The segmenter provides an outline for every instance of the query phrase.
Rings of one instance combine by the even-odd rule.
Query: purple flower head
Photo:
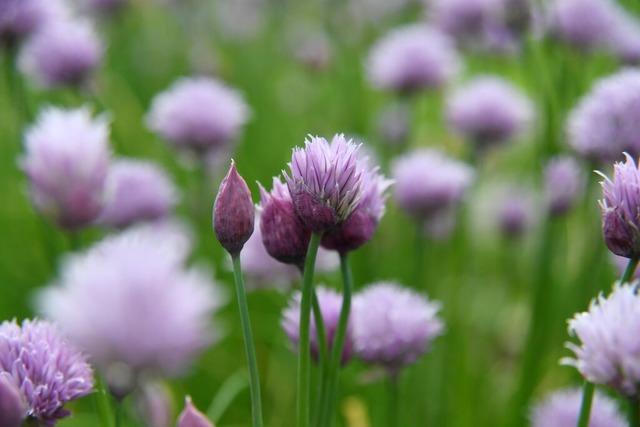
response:
[[[50,218],[65,229],[77,229],[88,225],[96,219],[102,209],[103,193],[110,157],[107,119],[103,116],[93,119],[88,109],[65,110],[54,108],[46,108],[39,116],[36,123],[25,132],[25,152],[20,160],[20,165],[29,180],[30,196],[35,207],[42,214]]]
[[[4,43],[10,46],[33,34],[38,31],[49,22],[55,19],[59,19],[66,15],[67,10],[64,4],[58,0],[0,0],[0,45]]]
[[[26,405],[18,387],[14,385],[12,378],[5,372],[0,374],[0,414],[2,414],[2,418],[0,420],[0,427],[20,427],[25,419],[27,412]]]
[[[76,19],[61,19],[47,25],[28,40],[21,53],[19,60],[19,65],[23,72],[44,87],[79,86],[86,84],[93,71],[100,65],[103,55],[103,46],[94,29],[88,21]]]
[[[21,325],[14,321],[0,324],[0,376],[18,389],[26,407],[26,411],[23,416],[38,420],[43,426],[53,426],[60,419],[71,414],[63,408],[65,404],[89,394],[93,388],[93,374],[83,354],[70,344],[50,322],[25,320]]]
[[[99,219],[100,223],[119,228],[126,227],[140,221],[155,220],[165,218],[170,214],[178,199],[178,191],[166,172],[158,166],[151,162],[129,159],[119,159],[109,167],[105,189],[105,204]]]
[[[357,356],[366,362],[382,365],[394,374],[403,367],[414,362],[429,349],[433,340],[444,332],[444,324],[437,314],[440,309],[440,304],[429,300],[425,296],[391,282],[380,282],[371,285],[356,295],[352,312],[354,349]]]
[[[362,162],[368,166],[363,176],[361,187],[362,196],[356,208],[349,218],[335,229],[329,231],[322,237],[322,245],[326,248],[338,251],[340,254],[355,250],[371,239],[385,211],[386,190],[391,186],[392,182],[379,173],[379,168],[369,166],[369,160],[363,157]]]
[[[429,2],[432,22],[439,28],[459,40],[466,41],[483,37],[488,25],[494,21],[500,6],[500,2],[496,0],[433,0]]]
[[[499,202],[497,215],[498,227],[503,235],[510,238],[517,238],[523,235],[531,226],[533,222],[533,209],[534,207],[531,195],[528,191],[522,188],[508,188]]]
[[[614,254],[629,258],[640,257],[640,171],[632,157],[625,153],[626,159],[625,163],[619,162],[614,165],[614,172],[613,181],[604,175],[602,175],[604,179],[601,183],[603,190],[603,199],[599,201],[602,212],[602,222],[604,238],[608,247]]]
[[[405,155],[396,160],[392,169],[394,184],[394,197],[400,208],[420,222],[425,222],[439,213],[457,205],[474,178],[474,172],[472,168],[463,163],[448,157],[441,152],[433,149],[421,149]]]
[[[342,295],[331,289],[320,286],[316,286],[318,300],[322,314],[329,351],[332,347],[334,337],[338,327],[339,320],[342,304]],[[299,291],[296,291],[291,298],[288,307],[283,311],[282,320],[282,327],[293,345],[297,347],[299,339],[299,327],[301,295]],[[341,358],[342,363],[346,363],[351,359],[353,347],[351,319],[349,320],[345,342]],[[315,319],[312,315],[310,330],[312,355],[317,359],[319,348]]]
[[[199,411],[193,404],[190,397],[186,397],[185,407],[183,411],[178,418],[177,427],[214,427],[212,422],[208,420],[206,416]]]
[[[193,78],[182,78],[177,81],[168,89],[154,98],[147,119],[147,124],[150,129],[160,135],[176,147],[199,152],[222,149],[235,139],[240,132],[242,126],[247,122],[250,112],[241,95],[235,90],[212,78],[200,77]]]
[[[217,238],[223,247],[233,256],[237,255],[250,237],[254,230],[255,209],[252,200],[250,191],[245,181],[238,173],[233,159],[228,172],[221,184],[213,208],[213,227]]]
[[[615,27],[616,23],[617,6],[612,0],[558,0],[551,3],[548,20],[549,30],[553,36],[568,43],[584,50],[589,50],[602,47],[605,42]]]
[[[577,105],[570,114],[567,124],[569,142],[573,149],[581,155],[591,160],[604,162],[608,162],[621,158],[622,152],[626,151],[635,156],[640,155],[640,71],[629,68],[599,80],[591,91]]]
[[[311,230],[306,227],[295,211],[294,205],[287,185],[283,184],[279,177],[274,178],[271,192],[268,192],[260,185],[261,199],[259,207],[261,214],[260,226],[262,235],[262,241],[267,252],[274,258],[283,263],[295,265],[299,267],[303,265],[311,235]]]
[[[564,389],[553,393],[537,404],[533,409],[531,413],[531,427],[571,427],[577,425],[579,415],[582,401],[582,393],[580,389]],[[627,424],[615,401],[600,392],[596,392],[592,405],[589,423],[589,427],[625,427]]]
[[[559,156],[550,160],[547,164],[544,171],[545,189],[545,195],[546,201],[550,214],[555,215],[563,215],[571,209],[577,200],[581,198],[584,192],[585,180],[584,174],[580,165],[573,157],[565,156]]]
[[[293,151],[292,159],[289,164],[290,175],[283,171],[295,210],[302,221],[307,227],[316,232],[323,232],[335,227],[348,219],[359,204],[362,196],[362,181],[367,169],[358,155],[359,145],[345,138],[341,133],[335,136],[330,143],[322,137],[309,137],[305,142],[305,148],[296,147]]]
[[[617,18],[617,22],[608,36],[607,43],[609,49],[625,64],[637,65],[640,61],[640,23],[630,14],[620,9]]]
[[[214,311],[224,299],[209,278],[210,273],[204,269],[184,267],[189,248],[184,232],[173,227],[149,224],[130,229],[100,242],[86,252],[69,257],[64,264],[59,281],[40,295],[40,307],[45,314],[56,321],[67,334],[90,355],[92,363],[101,370],[114,394],[123,397],[135,388],[140,377],[157,376],[173,376],[185,370],[198,353],[217,336],[209,323]]]
[[[460,67],[460,61],[452,41],[444,34],[436,30],[423,25],[411,25],[391,31],[371,49],[367,64],[367,72],[370,80],[374,86],[380,89],[391,90],[403,93],[409,93],[424,89],[435,89],[441,87],[450,80],[458,71]]]
[[[490,145],[499,144],[514,138],[523,131],[532,120],[533,116],[533,109],[531,101],[509,82],[500,78],[491,76],[484,76],[476,78],[453,92],[447,103],[447,115],[450,126],[459,133],[482,148]]]
[[[561,362],[575,367],[588,381],[597,384],[607,385],[630,397],[638,395],[640,380],[640,356],[638,352],[640,341],[637,331],[640,326],[640,296],[637,292],[637,282],[629,284],[616,284],[608,297],[601,295],[592,301],[587,312],[576,314],[569,322],[569,332],[578,338],[579,343],[568,343],[567,347],[575,354],[574,358],[566,358]]]

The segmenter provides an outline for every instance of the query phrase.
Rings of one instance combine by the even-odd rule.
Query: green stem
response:
[[[263,423],[261,402],[260,383],[255,349],[251,327],[247,300],[246,295],[239,254],[232,255],[237,297],[239,308],[245,348],[250,377],[250,390],[252,405],[252,423],[253,427],[262,427]]]
[[[353,283],[352,274],[349,265],[347,254],[345,253],[340,255],[340,263],[343,282],[343,300],[337,330],[331,346],[331,359],[329,369],[329,380],[327,405],[321,416],[322,425],[332,426],[333,414],[336,402],[338,391],[338,380],[339,372],[342,360],[342,355],[346,336],[351,304]]]
[[[101,427],[112,427],[112,420],[110,407],[109,396],[105,389],[104,384],[101,379],[102,378],[97,377],[96,382],[94,398],[95,407],[100,420]]]
[[[388,418],[387,422],[388,427],[396,427],[398,424],[398,418],[399,414],[398,407],[399,397],[399,393],[398,374],[391,374],[388,379],[388,406],[387,410],[388,412],[387,416]]]
[[[633,397],[629,399],[629,423],[630,427],[640,427],[640,403],[638,397]]]
[[[590,414],[594,393],[595,387],[593,383],[585,382],[583,389],[582,401],[580,411],[577,427],[588,427],[589,423]]]
[[[326,404],[327,396],[327,390],[329,369],[328,348],[327,338],[324,323],[324,321],[316,290],[313,288],[313,295],[312,304],[314,320],[316,327],[317,338],[319,350],[319,357],[318,363],[320,367],[320,391],[318,399],[318,415],[316,418],[317,423],[313,425],[319,425],[320,418]]]
[[[625,283],[630,282],[638,265],[639,259],[637,258],[631,258],[628,263],[621,277],[620,281],[621,283]]]
[[[313,233],[310,240],[305,262],[300,313],[300,336],[298,360],[297,403],[297,427],[308,427],[310,420],[310,359],[311,355],[310,350],[310,322],[311,308],[313,296],[313,279],[317,252],[320,244],[321,234],[317,233]]]
[[[122,401],[116,399],[114,409],[114,414],[115,424],[114,422],[115,427],[122,427],[123,425],[124,411],[124,406],[122,402]]]

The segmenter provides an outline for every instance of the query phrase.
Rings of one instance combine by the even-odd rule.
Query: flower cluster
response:
[[[564,427],[577,425],[579,415],[582,401],[582,392],[578,389],[565,389],[553,393],[537,404],[533,409],[531,415],[531,423],[532,427]],[[614,400],[601,393],[596,393],[593,400],[589,423],[589,427],[626,427],[627,423],[621,413]]]

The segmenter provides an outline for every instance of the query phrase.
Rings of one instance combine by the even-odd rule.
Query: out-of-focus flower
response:
[[[545,191],[545,196],[549,211],[551,215],[563,215],[572,208],[576,201],[582,197],[584,190],[585,179],[583,171],[579,164],[574,158],[567,156],[559,156],[550,160],[547,164],[544,171]]]
[[[392,174],[394,181],[394,197],[398,206],[420,223],[426,223],[440,213],[450,209],[458,204],[474,178],[474,172],[472,168],[463,163],[448,157],[441,152],[433,149],[423,149],[406,154],[395,161],[392,170]]]
[[[607,42],[609,48],[623,63],[635,65],[640,62],[640,24],[637,19],[624,11],[620,11],[616,24],[612,29],[611,35],[609,34]]]
[[[129,0],[80,0],[83,6],[89,9],[89,11],[102,15],[112,15],[120,11],[127,5]]]
[[[63,18],[67,13],[67,9],[62,1],[56,0],[3,0],[0,3],[0,45],[5,44],[10,46],[37,32],[49,22],[53,20]]]
[[[602,47],[613,30],[616,24],[617,6],[612,0],[558,0],[550,3],[548,22],[549,30],[553,36],[575,46],[585,50],[589,50]]]
[[[581,155],[591,160],[609,162],[620,158],[624,150],[635,156],[640,155],[640,88],[640,71],[629,68],[598,81],[591,91],[580,101],[570,114],[567,127],[569,142],[573,149]]]
[[[332,47],[328,36],[324,33],[318,30],[314,31],[305,26],[292,32],[290,41],[292,54],[297,61],[312,71],[320,71],[328,68],[331,63],[333,55]]]
[[[536,404],[531,413],[531,427],[569,427],[577,425],[582,401],[582,393],[580,389],[564,389],[553,393],[537,404]],[[627,424],[615,401],[602,393],[596,392],[591,409],[589,423],[589,427],[625,427]]]
[[[38,83],[45,87],[74,86],[79,87],[85,85],[96,68],[100,65],[103,55],[103,45],[93,27],[88,21],[76,19],[61,19],[50,23],[29,39],[20,53],[19,64],[22,71]]]
[[[603,199],[599,201],[601,208],[604,239],[608,247],[614,254],[629,258],[634,258],[640,256],[640,218],[638,214],[640,210],[640,171],[633,158],[625,153],[626,159],[624,163],[619,162],[614,165],[614,172],[613,181],[604,175],[602,175],[604,179],[601,183],[603,190]]]
[[[27,409],[23,415],[36,420],[44,426],[54,426],[57,421],[71,414],[63,407],[67,403],[87,395],[93,390],[93,374],[84,356],[62,336],[57,328],[48,322],[26,320],[20,325],[14,321],[0,323],[0,376],[18,389]],[[2,421],[6,421],[2,412]]]
[[[237,255],[250,237],[254,230],[255,209],[252,200],[250,191],[245,181],[238,173],[234,162],[232,161],[228,172],[221,184],[213,207],[213,227],[217,238],[223,247],[233,256]]]
[[[283,171],[295,210],[303,223],[312,230],[316,232],[324,232],[346,221],[357,207],[363,195],[362,181],[366,171],[365,166],[358,156],[359,145],[352,140],[347,140],[342,133],[334,136],[331,143],[321,137],[311,137],[306,141],[304,148],[296,147],[293,151],[289,174]]]
[[[7,373],[0,373],[0,414],[2,414],[2,419],[0,419],[0,427],[20,427],[26,417],[27,411],[25,403],[21,395],[18,387],[16,387]]]
[[[140,419],[144,420],[145,426],[150,427],[170,427],[172,424],[172,405],[170,392],[164,384],[157,382],[153,382],[144,385],[141,389],[136,402],[138,411],[140,415]]]
[[[325,248],[331,249],[343,254],[358,248],[371,239],[385,211],[386,193],[392,182],[379,173],[379,167],[370,167],[368,158],[364,157],[360,160],[366,165],[361,184],[361,197],[356,208],[349,218],[337,227],[323,235],[322,244]]]
[[[432,22],[440,29],[460,40],[467,41],[474,38],[477,39],[483,37],[488,25],[491,25],[496,18],[500,2],[496,0],[427,0]]]
[[[265,28],[267,20],[268,7],[273,6],[264,0],[236,0],[232,1],[220,1],[213,4],[217,26],[216,27],[224,38],[237,41],[246,41],[256,38]]]
[[[170,376],[183,372],[199,352],[216,337],[216,331],[211,328],[210,321],[214,310],[222,303],[222,296],[210,279],[208,271],[196,268],[187,269],[184,265],[188,252],[188,238],[174,229],[155,225],[143,225],[105,239],[84,253],[69,257],[64,264],[59,282],[41,293],[39,301],[42,312],[58,323],[71,339],[87,351],[93,364],[100,369],[114,395],[123,397],[134,389],[141,377]]]
[[[409,135],[411,118],[409,108],[404,104],[393,104],[386,107],[378,114],[378,132],[382,140],[387,143],[394,146],[400,146],[405,144]]]
[[[481,149],[491,145],[503,143],[515,137],[524,131],[533,118],[533,107],[531,101],[522,93],[510,83],[500,78],[491,76],[483,76],[476,78],[453,92],[447,103],[447,117],[451,127]]]
[[[508,188],[501,196],[500,200],[497,201],[498,205],[498,210],[497,214],[498,226],[503,235],[510,238],[516,238],[521,236],[533,224],[533,201],[529,192],[522,188]]]
[[[424,89],[435,89],[441,87],[450,80],[458,71],[460,67],[460,61],[452,41],[444,34],[434,29],[424,25],[412,25],[393,30],[382,39],[371,49],[366,67],[369,79],[376,88],[405,93],[409,93]]]
[[[104,116],[93,119],[87,108],[68,110],[49,108],[41,112],[36,123],[27,130],[25,137],[25,152],[19,162],[29,181],[31,199],[37,210],[57,223],[63,228],[74,230],[88,225],[96,219],[102,209],[103,193],[110,157],[110,151],[108,143],[108,123]]]
[[[190,397],[187,396],[184,410],[178,418],[177,427],[214,427],[213,423],[193,405]]]
[[[156,132],[176,147],[191,150],[199,153],[223,149],[239,135],[242,126],[247,122],[250,112],[241,95],[235,90],[212,78],[200,77],[193,78],[182,78],[175,82],[171,87],[154,98],[147,119],[147,125],[152,131]]]
[[[99,219],[100,223],[115,227],[126,227],[140,221],[145,221],[161,219],[168,216],[178,200],[178,190],[164,170],[151,162],[129,159],[119,159],[109,167],[105,189],[105,204]]]
[[[342,306],[342,295],[331,289],[320,286],[316,286],[318,301],[322,314],[329,352],[333,344],[333,340],[338,327],[339,319]],[[299,329],[301,293],[297,290],[291,298],[287,308],[283,311],[282,318],[282,327],[294,346],[297,348],[299,337]],[[351,321],[348,322],[347,329],[347,333],[341,359],[343,363],[348,362],[352,355],[353,344],[351,338],[352,332]],[[317,358],[319,349],[318,337],[314,315],[312,316],[310,330],[312,355]]]
[[[444,332],[444,324],[437,314],[440,309],[440,304],[429,300],[422,295],[391,282],[379,282],[369,286],[355,296],[352,314],[354,350],[357,356],[366,362],[382,365],[394,375],[403,367],[414,362],[429,349],[433,340]]]
[[[590,382],[610,386],[626,396],[637,396],[640,382],[640,357],[637,350],[640,343],[636,326],[640,324],[640,296],[637,292],[637,283],[616,285],[610,295],[606,297],[602,295],[592,301],[588,311],[576,314],[569,322],[569,332],[578,338],[579,344],[567,343],[568,348],[574,353],[576,357],[563,359],[563,363],[573,366]]]

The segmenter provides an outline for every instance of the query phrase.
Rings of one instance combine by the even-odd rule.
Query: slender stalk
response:
[[[109,396],[105,389],[104,385],[100,377],[96,377],[96,383],[94,397],[94,402],[98,415],[100,422],[101,427],[110,427],[113,425],[112,422],[111,411],[110,407]]]
[[[390,374],[388,380],[388,394],[387,423],[388,427],[396,427],[400,424],[398,422],[399,412],[398,407],[399,397],[399,382],[397,374]]]
[[[123,425],[124,411],[124,406],[121,400],[116,399],[114,409],[114,418],[115,422],[114,423],[115,427],[122,427]]]
[[[580,411],[577,427],[588,427],[589,423],[590,413],[594,394],[595,388],[594,384],[587,382],[585,382],[583,389],[582,401]]]
[[[312,305],[315,325],[319,350],[319,357],[318,363],[320,367],[320,389],[317,406],[318,411],[314,425],[319,426],[322,413],[326,404],[327,396],[327,389],[329,373],[329,358],[327,338],[324,323],[324,321],[316,290],[313,288],[313,294]]]
[[[629,427],[640,427],[640,402],[638,397],[633,397],[629,399]]]
[[[327,406],[323,410],[321,421],[321,426],[332,426],[333,414],[336,402],[338,389],[338,377],[342,359],[342,355],[345,341],[351,305],[353,283],[352,274],[349,265],[347,254],[340,255],[340,262],[343,281],[343,300],[337,330],[331,346],[331,359],[329,369],[329,378]]]
[[[620,282],[623,283],[629,282],[633,276],[636,269],[638,265],[639,259],[635,258],[631,258],[628,263],[621,277]]]
[[[260,383],[255,348],[252,333],[246,295],[239,254],[232,256],[237,297],[239,308],[245,348],[250,377],[250,390],[252,405],[252,423],[253,427],[262,427],[263,423],[261,402]]]
[[[310,348],[310,319],[313,294],[313,280],[315,265],[315,261],[321,238],[321,234],[317,233],[313,233],[310,240],[305,262],[300,314],[300,335],[298,362],[297,401],[297,427],[308,427],[310,422],[310,361],[311,357]]]

